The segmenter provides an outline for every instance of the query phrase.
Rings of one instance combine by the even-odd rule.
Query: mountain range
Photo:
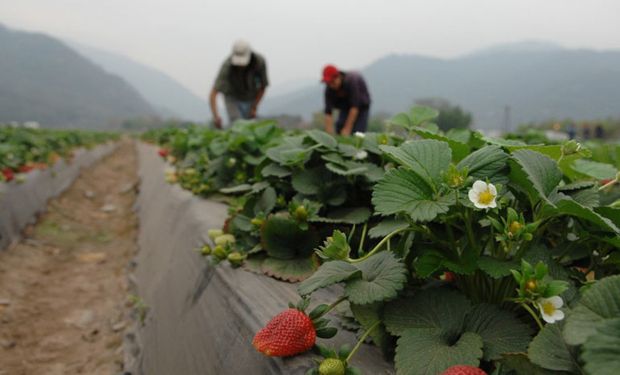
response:
[[[417,55],[391,55],[380,59],[360,71],[367,80],[372,99],[372,112],[395,113],[405,111],[418,100],[426,98],[443,98],[473,113],[475,126],[479,128],[504,128],[507,122],[513,125],[528,122],[567,118],[579,120],[620,116],[620,51],[571,50],[547,43],[526,42],[499,46],[452,59],[440,59]],[[307,118],[313,113],[322,110],[323,87],[317,84],[282,95],[267,98],[261,111],[274,114],[287,113],[301,114]]]
[[[68,42],[74,49],[85,57],[101,67],[106,71],[121,77],[134,87],[162,116],[179,118],[192,121],[203,122],[210,116],[210,112],[207,101],[198,97],[185,87],[163,72],[130,59],[122,55],[109,52],[80,44]]]
[[[10,30],[0,25],[0,123],[14,121],[36,121],[48,127],[85,128],[118,128],[124,118],[155,115],[156,111],[140,95],[135,89],[124,80],[103,70],[55,38],[37,33],[29,33]]]
[[[373,113],[393,114],[405,111],[420,99],[443,98],[472,113],[476,128],[504,128],[527,122],[569,118],[580,120],[620,116],[620,51],[603,51],[567,49],[550,43],[527,42],[497,46],[452,59],[441,59],[418,55],[392,55],[386,56],[361,69],[371,92]],[[58,127],[116,128],[127,118],[150,116],[170,117],[203,122],[209,117],[208,104],[165,73],[120,55],[73,43],[65,43],[43,34],[14,31],[0,26],[0,123],[11,121],[38,121],[45,126]],[[317,82],[300,79],[268,90],[259,112],[262,116],[301,115],[307,120],[322,109],[324,87]]]

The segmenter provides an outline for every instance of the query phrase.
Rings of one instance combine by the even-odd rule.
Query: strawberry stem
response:
[[[339,304],[345,300],[346,300],[346,296],[341,296],[340,298],[331,304],[330,304],[328,308],[319,318],[323,316],[332,310]]]
[[[544,327],[538,316],[526,303],[521,303],[521,306],[533,317],[540,329],[541,331]]]
[[[348,364],[350,360],[356,352],[361,346],[361,345],[372,331],[382,322],[378,320],[370,326],[358,341],[352,351],[350,352],[345,361]]]
[[[368,253],[365,256],[355,259],[348,258],[347,261],[350,263],[355,263],[360,262],[368,258],[373,255],[380,250],[383,245],[387,242],[394,236],[402,232],[411,230],[411,228],[407,227],[405,228],[401,228],[394,231],[389,234],[385,237]]]

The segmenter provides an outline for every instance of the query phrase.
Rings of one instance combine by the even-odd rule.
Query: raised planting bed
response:
[[[37,214],[45,210],[48,200],[61,194],[77,177],[82,169],[90,166],[113,151],[118,146],[114,143],[106,143],[90,149],[80,148],[73,150],[73,157],[68,161],[61,158],[45,169],[35,169],[28,172],[23,181],[19,182],[15,180],[8,182],[0,182],[0,250],[4,249],[20,237],[20,233],[26,225],[35,221]]]
[[[210,241],[207,235],[208,229],[221,229],[227,216],[227,205],[197,197],[176,185],[169,185],[164,180],[166,165],[157,155],[157,148],[140,143],[139,152],[141,187],[137,205],[140,223],[139,250],[134,280],[144,313],[143,324],[138,324],[135,337],[137,346],[133,350],[132,374],[166,375],[174,374],[303,374],[314,365],[310,353],[287,359],[266,357],[251,346],[253,335],[272,317],[286,308],[288,302],[299,300],[295,284],[283,283],[262,275],[232,268],[227,262],[213,267],[195,249]],[[369,374],[394,374],[393,366],[384,360],[378,348],[364,344],[351,363]],[[331,343],[356,342],[352,333],[341,330]],[[334,300],[338,291],[322,289],[321,300]]]

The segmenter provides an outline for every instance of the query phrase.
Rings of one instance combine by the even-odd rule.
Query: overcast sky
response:
[[[345,69],[360,68],[389,53],[411,53],[448,58],[497,44],[527,40],[551,41],[570,48],[620,49],[620,0],[291,0],[96,0],[0,0],[0,22],[12,28],[39,31],[94,47],[122,54],[167,73],[200,96],[205,98],[222,61],[230,52],[232,42],[238,38],[246,38],[256,50],[266,56],[272,85],[282,87],[294,80],[318,80],[324,63],[333,63]]]

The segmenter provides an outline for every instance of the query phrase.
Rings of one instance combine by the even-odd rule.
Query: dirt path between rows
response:
[[[71,374],[106,375],[122,373],[122,344],[124,331],[129,321],[127,274],[130,262],[136,250],[137,220],[132,211],[136,193],[136,159],[134,147],[129,141],[123,141],[119,149],[99,163],[85,171],[65,193],[48,204],[48,209],[35,226],[26,229],[24,240],[0,254],[0,375],[60,375]]]

